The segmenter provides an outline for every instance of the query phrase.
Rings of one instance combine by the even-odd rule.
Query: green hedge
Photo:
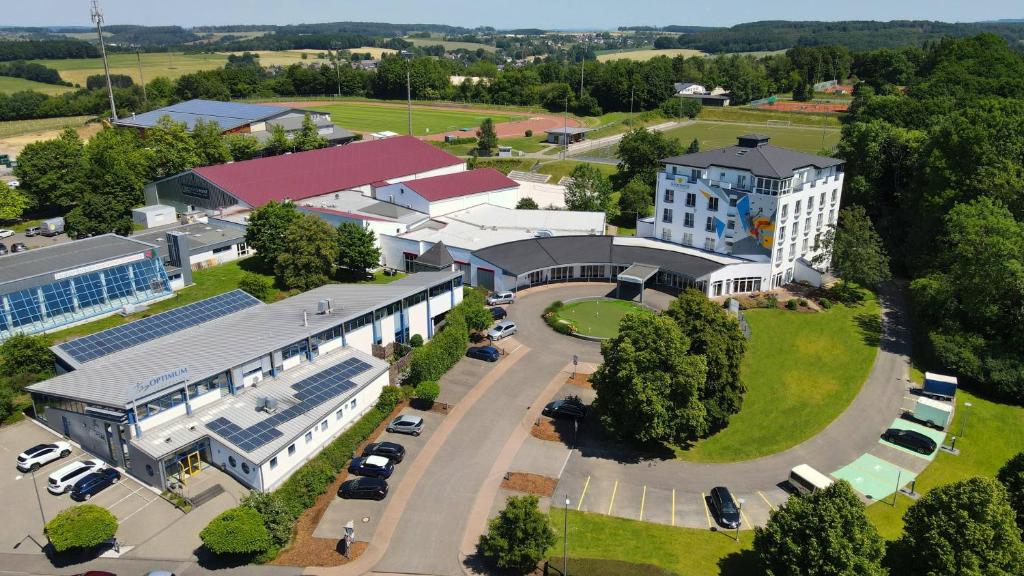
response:
[[[458,306],[447,315],[445,328],[425,345],[414,350],[411,362],[408,383],[413,385],[427,381],[436,381],[463,357],[468,341],[468,328],[461,310]]]
[[[201,531],[200,538],[207,549],[217,554],[227,554],[231,555],[246,554],[256,554],[264,552],[272,546],[271,536],[264,524],[263,516],[253,508],[245,507],[238,507],[227,510],[216,517]]]
[[[118,527],[118,522],[115,516],[104,508],[90,504],[84,504],[67,509],[59,513],[45,525],[45,533],[56,551],[61,552],[77,549],[87,549],[92,548],[114,537]]]
[[[558,313],[564,306],[563,301],[555,301],[544,310],[542,317],[547,324],[558,333],[570,335],[577,331],[576,327],[572,322],[559,317]]]
[[[434,402],[440,394],[440,385],[435,381],[423,381],[416,385],[414,392],[415,398],[427,402]]]
[[[584,558],[569,558],[567,567],[569,575],[576,576],[678,576],[676,573],[661,567],[653,565],[615,560]],[[545,573],[550,576],[561,576],[563,567],[563,557],[551,557],[548,561]]]

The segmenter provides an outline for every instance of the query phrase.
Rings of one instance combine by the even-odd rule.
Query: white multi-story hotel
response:
[[[761,280],[734,287],[730,281],[712,285],[709,291],[711,296],[771,289],[795,280],[820,281],[820,272],[811,266],[819,238],[837,218],[843,181],[843,160],[803,153],[770,145],[768,136],[753,134],[739,137],[735,146],[662,159],[664,167],[657,180],[655,216],[638,220],[638,236],[647,236],[720,254],[726,254],[765,264]]]

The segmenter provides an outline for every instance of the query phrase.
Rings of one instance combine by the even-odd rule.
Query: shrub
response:
[[[418,348],[424,345],[423,337],[420,334],[414,334],[410,339],[409,345],[413,348]]]
[[[832,301],[830,299],[826,298],[821,298],[818,302],[822,309],[830,309],[833,305]]]
[[[532,571],[543,557],[545,552],[555,543],[555,536],[547,517],[538,507],[538,498],[534,495],[508,498],[505,508],[489,522],[488,532],[480,538],[479,549],[483,555],[494,562],[498,567],[525,572]]]
[[[770,309],[774,309],[778,307],[779,299],[774,295],[769,295],[763,300],[762,307]]]
[[[244,272],[239,282],[239,288],[256,298],[265,301],[269,299],[273,292],[273,279],[262,275],[249,272]]]
[[[263,516],[253,508],[247,507],[237,507],[225,511],[212,520],[200,533],[200,537],[205,547],[215,554],[256,554],[264,552],[271,547],[272,542],[271,535],[265,526]]]
[[[396,386],[385,386],[380,395],[377,401],[376,408],[384,413],[390,413],[403,398],[403,394],[400,388]]]
[[[440,393],[440,385],[435,381],[423,381],[416,385],[414,393],[415,398],[427,402],[434,402],[438,397]]]
[[[807,300],[803,298],[799,298],[798,301],[799,306],[802,307],[806,307],[808,304]]]
[[[291,538],[295,518],[288,509],[277,493],[270,493],[253,491],[243,497],[240,503],[241,507],[250,508],[257,511],[262,517],[264,525],[267,529],[273,546],[281,547],[287,544]]]
[[[429,342],[423,346],[414,350],[410,366],[409,381],[413,384],[431,380],[436,381],[456,363],[463,357],[468,339],[468,330],[460,304],[447,315],[445,328]]]
[[[118,527],[118,522],[115,516],[104,508],[90,504],[85,504],[66,509],[58,514],[46,524],[45,529],[46,534],[56,551],[61,552],[76,549],[85,549],[92,548],[114,537]]]
[[[786,308],[790,310],[796,310],[798,307],[798,303],[797,299],[789,299],[786,303]]]
[[[326,491],[326,487],[333,481],[336,471],[325,461],[319,458],[315,458],[294,473],[278,492],[292,514],[297,517],[306,509],[312,506],[317,498]],[[350,450],[348,456],[352,455]]]
[[[864,295],[862,291],[855,286],[845,282],[839,282],[828,290],[831,295],[833,300],[847,304],[856,304],[864,299]]]
[[[45,336],[34,336],[18,334],[10,337],[0,345],[0,376],[15,377],[23,375],[36,375],[34,381],[47,378],[54,373],[54,354],[49,350],[50,342],[49,338]]]
[[[527,129],[525,132],[525,136],[528,137],[532,137],[533,135],[533,130],[531,129]]]

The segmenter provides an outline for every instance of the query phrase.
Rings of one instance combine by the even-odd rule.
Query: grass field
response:
[[[577,165],[582,164],[586,164],[586,162],[571,160],[556,160],[558,161],[546,162],[538,168],[538,172],[551,175],[550,183],[557,184],[562,177],[568,176]],[[599,163],[588,163],[596,168],[606,176],[610,177],[618,171],[615,165]]]
[[[315,108],[331,114],[332,121],[347,129],[360,132],[392,131],[401,134],[407,133],[407,110],[405,106],[393,104],[377,104],[361,102],[345,102],[343,103],[322,105]],[[464,127],[474,129],[462,135],[471,136],[475,135],[475,130],[485,118],[492,118],[495,123],[511,121],[515,116],[508,114],[492,114],[470,109],[466,111],[414,106],[413,113],[413,134],[419,136],[457,130]]]
[[[754,132],[767,135],[771,138],[771,144],[810,153],[817,153],[824,149],[830,149],[838,144],[841,134],[839,130],[792,126],[787,127],[717,122],[697,121],[691,124],[669,130],[663,133],[669,137],[678,138],[686,147],[695,137],[699,140],[702,151],[735,145],[738,136]]]
[[[43,93],[49,95],[56,95],[75,89],[70,87],[44,83],[19,78],[4,76],[0,76],[0,93],[12,93],[22,91],[33,91]]]
[[[425,38],[417,38],[407,37],[403,39],[417,46],[431,46],[440,45],[444,47],[446,51],[452,51],[462,49],[473,51],[478,49],[482,49],[488,52],[495,52],[496,48],[490,45],[479,43],[452,41],[447,41],[443,40],[439,37]],[[358,50],[353,50],[353,52],[358,52]]]
[[[585,300],[568,304],[558,311],[557,316],[561,319],[569,321],[575,326],[578,333],[599,338],[611,338],[617,335],[620,321],[628,313],[651,313],[648,309],[632,302],[621,300]]]
[[[52,130],[59,130],[67,126],[78,128],[84,125],[88,120],[93,118],[93,116],[76,116],[72,117],[66,117],[11,121],[0,122],[0,138],[5,138]]]
[[[145,53],[141,55],[143,76],[147,82],[159,76],[174,79],[182,75],[198,71],[222,67],[227,61],[226,54],[184,54],[177,51],[167,53]],[[89,75],[103,74],[102,60],[98,58],[86,59],[34,60],[36,62],[59,71],[64,80],[84,86]],[[137,84],[139,81],[139,70],[136,55],[132,53],[113,53],[108,55],[112,73],[130,75]]]
[[[662,50],[650,49],[642,49],[638,50],[630,50],[598,53],[597,60],[603,62],[620,59],[625,59],[639,61],[645,61],[660,56],[666,56],[670,58],[677,56],[691,57],[694,56],[706,56],[704,52],[692,49],[666,49]]]
[[[794,126],[810,126],[819,128],[823,126],[837,129],[841,127],[840,116],[836,114],[802,113],[775,111],[740,106],[738,107],[703,107],[697,119],[748,123],[765,125],[768,120],[775,120],[788,121]]]
[[[752,333],[742,366],[741,378],[747,389],[742,410],[732,418],[726,429],[686,450],[677,451],[678,457],[685,460],[711,462],[728,462],[752,459],[786,450],[817,434],[845,410],[859,391],[868,375],[876,353],[879,307],[872,295],[862,305],[850,307],[838,305],[829,310],[815,313],[760,309],[747,310],[745,314]]]

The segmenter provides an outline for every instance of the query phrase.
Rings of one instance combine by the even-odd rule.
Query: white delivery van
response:
[[[804,493],[809,493],[818,490],[822,490],[833,484],[833,480],[806,464],[796,466],[792,469],[789,477],[788,482],[797,492]]]

